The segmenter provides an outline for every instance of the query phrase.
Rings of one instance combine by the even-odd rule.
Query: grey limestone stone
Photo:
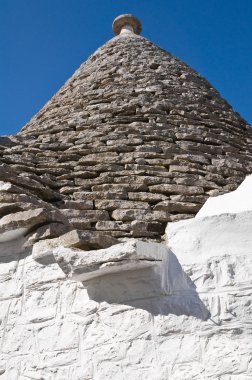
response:
[[[209,196],[224,193],[236,188],[247,174],[252,172],[252,129],[204,78],[179,59],[134,32],[139,32],[139,23],[132,15],[125,15],[115,22],[117,33],[123,28],[123,32],[106,43],[78,68],[74,74],[58,92],[30,121],[16,136],[3,136],[0,140],[1,157],[0,178],[4,184],[0,188],[0,202],[10,203],[26,196],[43,203],[42,207],[51,212],[52,208],[58,208],[73,228],[94,231],[101,226],[100,222],[122,222],[125,226],[125,239],[136,233],[135,221],[144,238],[154,239],[152,232],[138,223],[161,223],[163,232],[167,220],[182,219],[194,214]],[[115,231],[108,227],[108,231],[121,233],[123,238],[123,227]],[[41,239],[45,236],[41,230]]]

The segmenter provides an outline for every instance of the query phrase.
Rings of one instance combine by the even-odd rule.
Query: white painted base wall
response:
[[[0,243],[0,380],[168,380],[214,379],[219,380],[250,380],[252,376],[252,212],[200,218],[169,224],[167,228],[169,246],[197,288],[197,295],[193,284],[185,275],[173,254],[167,270],[169,283],[175,284],[170,294],[162,294],[162,288],[158,288],[158,273],[149,268],[100,277],[92,280],[87,291],[82,283],[68,279],[57,263],[44,266],[33,260],[30,251],[22,251],[22,240]],[[206,322],[199,318],[206,316],[200,298],[212,315]],[[182,313],[190,313],[197,316],[187,316]]]

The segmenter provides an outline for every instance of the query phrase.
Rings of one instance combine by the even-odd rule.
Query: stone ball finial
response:
[[[136,34],[140,34],[142,30],[142,25],[140,20],[134,16],[130,14],[125,14],[117,17],[114,21],[112,26],[114,33],[118,35],[123,32],[122,31],[126,30],[130,32],[132,32]]]

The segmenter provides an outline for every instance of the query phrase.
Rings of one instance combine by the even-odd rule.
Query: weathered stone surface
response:
[[[158,210],[156,211],[162,210],[167,211],[171,213],[173,212],[186,213],[190,213],[195,214],[201,207],[201,205],[187,202],[176,202],[168,201],[164,201],[155,205],[154,210]]]
[[[35,175],[31,175],[27,174],[27,176],[21,175],[17,172],[10,170],[9,165],[2,164],[0,167],[0,179],[4,180],[3,185],[3,191],[16,192],[22,192],[17,188],[21,187],[22,191],[24,189],[29,193],[34,195],[38,195],[42,199],[46,201],[53,201],[61,198],[61,196],[47,186],[43,186],[40,180]],[[8,181],[12,181],[7,183],[12,185],[4,185]]]
[[[96,201],[95,202],[95,207],[98,209],[103,209],[111,211],[111,210],[120,209],[144,209],[149,210],[151,209],[149,204],[146,202],[127,201],[119,200],[98,200]]]
[[[199,207],[191,204],[202,205],[207,197],[227,192],[236,188],[247,174],[252,172],[252,130],[207,81],[181,61],[144,38],[129,33],[113,39],[95,52],[74,74],[52,99],[22,130],[17,136],[2,137],[0,179],[12,185],[3,185],[2,192],[10,194],[26,194],[44,201],[61,209],[95,211],[89,214],[70,215],[71,211],[65,213],[73,228],[92,230],[100,220],[128,222],[140,221],[141,216],[137,211],[133,212],[139,201],[148,210],[147,221],[162,222],[164,230],[167,218],[161,218],[153,206],[165,200],[180,204],[169,208],[170,220],[182,218],[195,214]],[[128,210],[127,216],[118,210]],[[107,215],[99,214],[101,210],[107,211]],[[125,237],[130,232],[126,226]],[[143,238],[148,237],[143,228]],[[122,203],[112,203],[122,199]]]
[[[142,219],[148,212],[148,210],[134,209],[129,209],[125,210],[121,209],[117,209],[112,212],[112,219],[121,221],[120,220],[124,222],[127,222],[135,220],[142,220]]]
[[[192,203],[192,202],[201,204],[206,201],[207,197],[207,195],[196,195],[198,196],[190,195],[171,195],[170,198],[172,201],[177,202],[187,202]]]
[[[108,247],[112,245],[117,243],[117,240],[111,237],[101,233],[97,231],[85,231],[73,230],[59,237],[54,239],[50,239],[42,240],[34,244],[32,252],[33,259],[39,261],[37,262],[45,263],[53,261],[53,257],[52,253],[53,249],[59,247],[59,246],[68,247],[80,248],[86,250],[102,248]]]
[[[168,197],[163,194],[151,193],[146,192],[141,192],[133,193],[129,192],[128,194],[129,200],[139,201],[148,202],[151,204],[154,203],[164,200]]]
[[[94,223],[100,220],[110,220],[109,215],[107,211],[103,210],[80,210],[74,209],[76,210],[70,209],[62,209],[61,211],[68,219],[71,224],[71,219],[78,218],[83,219],[83,221]]]
[[[168,195],[172,194],[189,195],[197,195],[204,194],[204,191],[202,187],[191,186],[187,186],[172,184],[171,185],[167,184],[161,184],[163,185],[158,185],[150,186],[150,191],[154,193],[154,192],[163,193]]]
[[[117,231],[115,230],[126,231],[130,231],[131,229],[130,224],[123,223],[122,221],[98,221],[96,224],[96,229],[99,230],[110,230]]]
[[[64,209],[69,209],[86,210],[90,210],[94,209],[94,205],[92,200],[91,200],[83,199],[85,200],[77,201],[67,201],[69,200],[64,201],[64,204],[60,205],[59,208]]]
[[[135,221],[131,222],[131,228],[132,232],[131,232],[133,237],[142,237],[146,236],[147,237],[151,236],[151,237],[155,236],[159,237],[163,235],[164,231],[163,225],[159,222],[154,222]]]
[[[68,225],[67,220],[57,210],[55,211],[48,212],[42,208],[35,208],[28,211],[22,211],[18,212],[13,208],[8,209],[8,214],[2,217],[0,221],[0,234],[1,232],[0,241],[2,241],[11,239],[15,238],[13,234],[19,235],[23,235],[28,233],[29,231],[39,227],[44,224],[48,224],[52,222],[59,222]]]
[[[39,227],[34,231],[27,235],[28,239],[28,244],[30,245],[40,240],[49,239],[55,238],[62,235],[66,233],[71,229],[69,225],[64,225],[66,224],[52,222],[52,223]]]

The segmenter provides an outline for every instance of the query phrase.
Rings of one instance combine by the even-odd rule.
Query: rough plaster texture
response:
[[[170,250],[161,244],[138,242],[134,240],[101,250],[87,252],[77,248],[59,246],[51,249],[56,262],[44,265],[35,261],[31,254],[32,248],[25,248],[26,239],[19,236],[14,240],[2,242],[0,246],[0,378],[4,380],[97,380],[110,379],[175,380],[188,379],[249,380],[252,375],[251,287],[252,271],[252,211],[235,214],[226,214],[171,223],[166,227]],[[94,271],[95,277],[84,282],[74,280],[75,271],[82,270],[86,273],[87,267],[90,273]],[[122,266],[140,260],[139,270],[130,267],[128,271],[121,270],[119,265],[114,273],[112,264],[117,260]],[[107,263],[112,272],[103,275],[103,266]],[[141,267],[141,260],[149,261],[151,266]]]

